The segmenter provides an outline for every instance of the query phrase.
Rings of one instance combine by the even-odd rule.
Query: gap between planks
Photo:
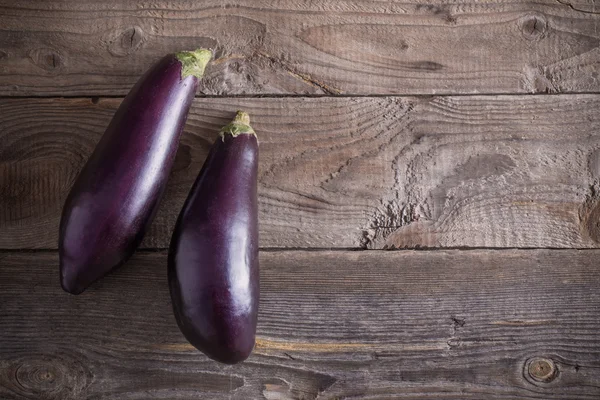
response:
[[[492,92],[472,93],[463,93],[441,92],[433,94],[341,94],[334,95],[326,94],[259,94],[205,95],[196,94],[195,99],[283,99],[290,98],[294,99],[301,98],[319,99],[328,98],[334,99],[345,98],[406,98],[425,99],[439,97],[513,97],[545,97],[550,96],[555,97],[581,95],[599,95],[600,91],[585,91],[581,92],[569,91],[567,92],[535,93],[496,93]],[[105,99],[121,99],[125,97],[124,95],[103,95],[99,96],[91,95],[49,95],[42,94],[38,95],[0,95],[0,100],[21,99],[25,100],[30,99],[90,99],[94,100]]]
[[[544,250],[560,252],[576,251],[587,252],[593,252],[599,250],[594,248],[570,248],[548,247],[446,247],[412,248],[378,249],[359,248],[361,247],[349,248],[338,247],[330,248],[302,247],[279,248],[275,247],[259,248],[259,252],[266,253],[297,252],[312,252],[316,253],[321,252],[337,252],[341,253],[348,252],[383,253],[396,253],[400,254],[414,252],[427,253],[440,252],[467,252],[488,251],[499,252],[522,251],[537,251]],[[6,249],[0,248],[0,254],[34,254],[57,253],[58,249],[45,248],[37,249]],[[136,250],[134,254],[161,253],[166,252],[170,249],[161,247],[159,248],[141,248]]]

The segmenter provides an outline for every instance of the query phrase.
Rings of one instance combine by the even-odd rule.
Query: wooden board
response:
[[[596,11],[595,0],[549,0],[526,2],[521,0],[471,1],[420,0],[410,1],[358,1],[236,0],[225,3],[221,0],[149,1],[104,0],[100,1],[60,0],[0,0],[0,95],[124,95],[148,66],[166,53],[203,46],[215,49],[216,61],[209,69],[203,92],[210,95],[303,94],[414,94],[592,92],[600,90],[597,66],[600,61],[600,11]]]
[[[600,231],[600,95],[563,95],[559,96],[485,96],[414,98],[367,98],[197,99],[191,112],[168,189],[160,211],[145,240],[144,247],[165,248],[183,202],[220,127],[232,117],[234,109],[243,108],[250,112],[259,135],[261,156],[259,181],[261,247],[377,248],[394,247],[524,247],[580,248],[599,247]],[[117,99],[0,99],[0,249],[56,248],[61,207],[75,177],[96,144],[121,100]]]
[[[56,253],[2,253],[0,267],[0,399],[173,399],[177,398],[212,399],[507,399],[596,399],[600,397],[600,270],[597,264],[600,251],[548,250],[403,251],[399,252],[291,251],[261,253],[261,301],[257,344],[253,356],[238,366],[219,365],[193,349],[181,335],[173,318],[167,286],[165,253],[138,253],[130,263],[77,298],[61,291],[58,281]]]

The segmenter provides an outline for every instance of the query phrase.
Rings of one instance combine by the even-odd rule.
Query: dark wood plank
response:
[[[600,231],[600,95],[563,95],[555,96],[444,97],[422,98],[376,98],[198,99],[193,106],[162,207],[145,240],[144,247],[167,248],[175,220],[219,127],[228,121],[237,107],[250,111],[259,136],[261,153],[259,184],[261,247],[334,247],[338,248],[431,247],[527,247],[582,248],[599,247]],[[61,207],[73,181],[105,129],[120,100],[116,99],[0,99],[0,249],[56,248]]]
[[[236,366],[224,366],[211,361],[184,342],[172,315],[166,280],[166,253],[137,254],[127,265],[77,298],[63,293],[59,287],[56,253],[1,254],[0,270],[0,399],[181,399],[474,399],[491,400],[522,399],[567,400],[600,398],[600,286],[599,251],[553,250],[475,250],[469,251],[333,252],[261,252],[261,303],[257,347],[247,362]]]
[[[147,67],[165,53],[203,46],[215,49],[217,60],[209,69],[203,92],[207,94],[410,94],[588,92],[600,90],[598,71],[600,36],[598,29],[600,11],[595,10],[595,0],[545,0],[533,2],[518,0],[472,1],[419,0],[411,1],[364,1],[233,0],[226,3],[221,0],[144,1],[96,0],[0,0],[0,95],[124,95]]]

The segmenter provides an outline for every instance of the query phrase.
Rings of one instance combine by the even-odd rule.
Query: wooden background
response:
[[[600,399],[600,161],[600,2],[589,0],[459,0],[450,2],[441,0],[180,0],[0,0],[0,399],[449,399]],[[57,232],[62,202],[125,94],[144,70],[165,53],[208,46],[216,52],[191,112],[162,207],[138,254],[125,266],[78,297],[65,294],[58,284]],[[176,216],[220,126],[230,119],[237,108],[249,110],[260,139],[261,305],[255,353],[241,365],[225,366],[209,360],[186,343],[174,322],[166,282],[166,252]]]

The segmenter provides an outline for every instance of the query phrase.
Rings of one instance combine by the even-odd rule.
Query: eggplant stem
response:
[[[212,58],[212,51],[205,49],[197,49],[193,51],[182,51],[175,54],[176,57],[182,65],[181,74],[182,79],[184,79],[188,76],[194,76],[199,79],[203,77],[206,65]]]
[[[249,114],[242,111],[238,111],[235,117],[232,122],[222,128],[220,132],[221,139],[224,141],[225,134],[229,134],[235,137],[241,134],[250,134],[256,136],[256,133],[250,125],[250,121]]]

